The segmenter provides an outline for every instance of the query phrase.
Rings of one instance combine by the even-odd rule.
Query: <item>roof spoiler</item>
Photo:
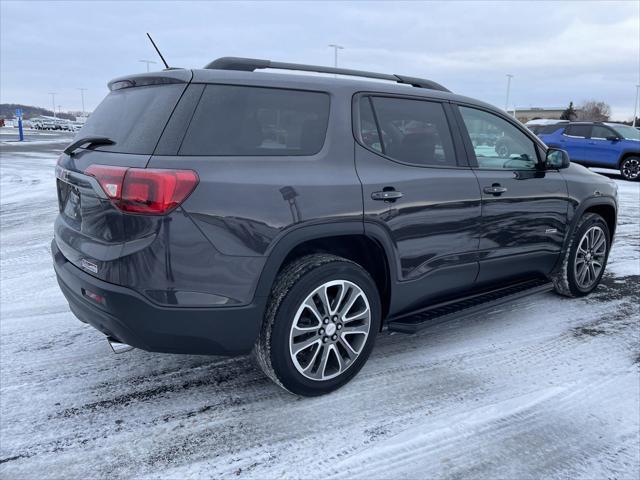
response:
[[[357,70],[311,65],[280,62],[276,62],[269,60],[238,57],[221,57],[211,62],[204,67],[206,69],[213,69],[243,71],[249,72],[258,69],[274,69],[300,71],[345,75],[393,81],[402,84],[408,84],[420,88],[450,92],[447,88],[431,80],[394,74],[388,74]]]

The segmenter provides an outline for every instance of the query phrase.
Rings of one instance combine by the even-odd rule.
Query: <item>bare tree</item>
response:
[[[585,101],[579,108],[577,112],[577,121],[608,121],[611,114],[611,109],[609,105],[601,101],[589,100],[591,101]]]

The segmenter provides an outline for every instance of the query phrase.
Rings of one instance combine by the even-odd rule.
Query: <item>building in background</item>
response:
[[[554,107],[550,108],[538,107],[531,107],[529,108],[516,109],[515,115],[518,120],[523,123],[536,119],[560,119],[563,112],[565,111],[566,107]],[[576,109],[576,114],[581,110]]]

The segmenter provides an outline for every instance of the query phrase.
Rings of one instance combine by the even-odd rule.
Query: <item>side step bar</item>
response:
[[[535,294],[547,292],[553,289],[553,284],[547,280],[531,280],[509,285],[499,289],[476,294],[466,297],[433,305],[417,312],[388,322],[387,326],[389,331],[405,333],[414,333],[428,326],[433,325],[432,321],[437,319],[439,323],[456,318],[481,312],[502,304],[508,303],[517,299]]]

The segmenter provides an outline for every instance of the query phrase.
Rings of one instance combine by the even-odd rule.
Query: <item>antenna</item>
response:
[[[170,69],[170,68],[166,61],[153,40],[149,33],[146,33],[146,34],[160,57],[166,68],[166,69]]]

